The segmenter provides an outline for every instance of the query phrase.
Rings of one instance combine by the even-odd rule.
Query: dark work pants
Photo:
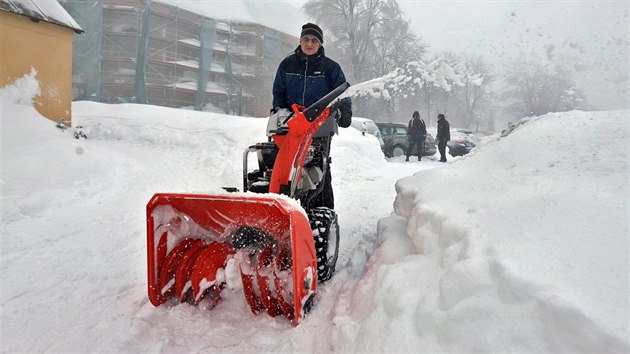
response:
[[[418,154],[417,155],[419,160],[422,158],[423,154],[424,143],[424,139],[420,139],[416,140],[411,138],[408,150],[406,156],[409,157],[414,154],[413,153],[414,147],[417,147]]]
[[[323,181],[320,182],[323,183],[323,188],[320,194],[311,199],[307,208],[311,209],[317,207],[326,207],[334,210],[334,195],[331,180],[332,180],[331,175],[330,169],[330,165],[329,165],[326,172],[323,177]]]
[[[332,181],[330,165],[329,164],[326,174],[324,182],[324,188],[322,192],[323,201],[322,206],[332,209],[334,209],[334,195],[332,185]]]
[[[438,145],[438,149],[440,153],[440,162],[445,162],[447,161],[446,156],[446,143],[439,143]]]

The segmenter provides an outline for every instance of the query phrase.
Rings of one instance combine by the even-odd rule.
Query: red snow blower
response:
[[[328,279],[332,276],[338,256],[339,232],[336,213],[332,209],[320,206],[311,206],[312,202],[322,191],[322,181],[329,164],[330,138],[313,142],[313,136],[326,121],[337,117],[336,99],[350,86],[345,83],[306,109],[297,105],[292,106],[293,112],[278,112],[270,118],[267,134],[269,141],[252,145],[245,151],[243,161],[243,193],[229,193],[212,195],[159,193],[154,195],[147,205],[148,296],[152,304],[158,306],[166,302],[199,304],[203,301],[210,309],[218,303],[222,289],[243,289],[244,298],[254,314],[266,311],[271,317],[283,316],[298,324],[312,306],[318,283]],[[257,153],[258,169],[248,172],[248,158],[250,153]]]

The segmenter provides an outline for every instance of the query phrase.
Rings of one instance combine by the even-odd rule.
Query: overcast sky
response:
[[[500,71],[504,65],[517,57],[534,56],[565,62],[566,67],[575,71],[576,79],[594,105],[604,108],[628,108],[628,69],[630,65],[628,57],[628,1],[461,1],[436,1],[398,0],[401,8],[410,22],[413,29],[430,47],[431,54],[447,50],[457,53],[474,53],[481,54]]]

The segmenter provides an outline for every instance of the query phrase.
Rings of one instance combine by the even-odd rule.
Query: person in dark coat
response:
[[[438,123],[436,142],[438,149],[440,153],[440,162],[447,162],[446,155],[446,149],[447,143],[450,139],[450,124],[445,118],[444,114],[438,114]]]
[[[299,46],[281,62],[277,70],[273,86],[273,107],[271,111],[273,113],[280,109],[290,109],[293,104],[308,107],[347,81],[339,64],[325,55],[323,44],[323,32],[317,24],[307,23],[302,28]],[[323,144],[326,153],[325,158],[329,162],[330,143],[334,134],[338,132],[338,126],[345,128],[351,126],[352,110],[352,104],[350,98],[344,98],[337,104],[338,112],[332,112],[327,120],[314,136],[313,145]],[[315,199],[309,207],[323,206],[334,209],[334,196],[331,183],[331,175],[328,163],[325,169],[322,183],[324,183],[323,190]]]
[[[417,147],[417,151],[418,161],[420,161],[423,155],[423,150],[426,137],[427,133],[426,126],[425,122],[421,119],[418,111],[414,111],[412,117],[412,118],[409,122],[407,132],[407,136],[409,143],[409,147],[406,153],[406,161],[409,161],[409,157],[413,154],[414,147]]]

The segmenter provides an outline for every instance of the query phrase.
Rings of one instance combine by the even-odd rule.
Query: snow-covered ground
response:
[[[1,91],[2,144],[1,329],[2,352],[533,352],[629,352],[628,223],[628,111],[558,113],[523,120],[508,137],[490,136],[469,155],[440,164],[436,157],[405,163],[404,158],[385,160],[373,136],[363,136],[353,128],[343,129],[333,141],[333,180],[341,228],[341,253],[336,277],[319,287],[318,303],[297,328],[284,319],[252,315],[239,291],[226,288],[223,301],[212,311],[187,305],[153,307],[147,299],[145,205],[154,192],[194,192],[223,193],[221,186],[240,186],[242,153],[247,145],[264,139],[265,120],[140,105],[109,105],[87,102],[73,103],[73,128],[62,132],[29,105],[37,82],[31,76]],[[88,139],[75,139],[72,134],[78,125]]]

